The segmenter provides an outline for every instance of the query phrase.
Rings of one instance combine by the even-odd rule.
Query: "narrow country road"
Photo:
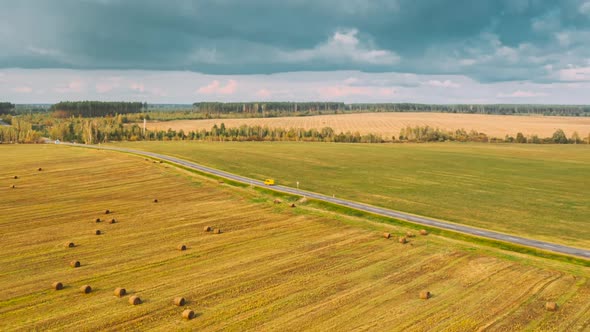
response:
[[[463,225],[456,224],[439,220],[373,206],[365,204],[292,188],[278,185],[270,187],[265,185],[263,181],[256,180],[200,165],[196,163],[177,158],[156,153],[123,148],[107,147],[103,147],[92,145],[61,143],[62,145],[118,151],[146,156],[168,161],[174,163],[196,170],[239,182],[255,186],[268,188],[276,191],[315,199],[363,211],[385,216],[407,221],[417,224],[428,226],[505,242],[539,249],[547,251],[590,259],[590,250],[572,247],[536,240],[491,231]]]

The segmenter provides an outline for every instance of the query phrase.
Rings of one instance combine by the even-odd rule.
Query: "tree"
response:
[[[568,140],[563,130],[561,129],[557,129],[552,136],[552,142],[559,144],[567,144],[568,142]]]
[[[579,134],[575,131],[574,131],[571,137],[571,140],[573,144],[577,144],[581,142],[581,140]]]
[[[523,134],[520,132],[518,132],[516,138],[516,143],[526,143],[527,141]]]

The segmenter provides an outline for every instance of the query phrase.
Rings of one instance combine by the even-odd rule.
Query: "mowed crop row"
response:
[[[300,117],[229,119],[183,120],[164,122],[153,122],[146,124],[149,129],[169,130],[167,129],[190,131],[205,129],[210,130],[215,124],[219,126],[222,122],[229,128],[245,125],[251,126],[255,125],[266,126],[270,128],[291,128],[318,129],[331,126],[337,133],[344,132],[358,132],[362,134],[379,134],[388,140],[393,136],[398,137],[402,128],[420,126],[428,126],[448,130],[464,129],[468,131],[473,129],[493,137],[503,138],[507,135],[515,136],[519,131],[526,135],[537,135],[541,137],[550,137],[558,129],[563,129],[568,136],[576,132],[582,137],[587,137],[590,133],[590,118],[542,116],[513,116],[468,114],[407,112],[409,113],[365,113]]]
[[[590,273],[587,268],[499,252],[487,248],[429,235],[412,238],[406,245],[381,237],[384,230],[398,236],[408,229],[339,216],[335,217],[302,204],[294,208],[271,202],[273,198],[249,189],[239,189],[138,157],[112,152],[44,145],[24,146],[0,146],[2,162],[0,169],[0,233],[2,237],[0,292],[0,330],[119,330],[123,329],[196,330],[354,330],[472,330],[483,327],[498,330],[536,329],[583,330],[590,327]],[[130,295],[140,296],[143,303],[134,306],[112,294],[116,287],[124,287]],[[184,321],[180,314],[187,307],[195,311],[196,318]],[[558,302],[558,311],[549,313],[544,307],[546,301]],[[205,225],[223,229],[221,235],[202,231]],[[183,307],[174,306],[173,298],[184,296],[188,303]],[[434,295],[428,300],[419,299],[418,292],[428,290]],[[96,218],[117,219],[117,224],[96,223]],[[87,284],[92,286],[92,293],[82,294],[77,288]],[[64,290],[51,290],[54,281],[64,282]],[[70,260],[80,260],[81,268],[70,268]],[[63,247],[68,240],[77,244],[72,248]],[[178,244],[186,244],[187,250],[177,251]]]

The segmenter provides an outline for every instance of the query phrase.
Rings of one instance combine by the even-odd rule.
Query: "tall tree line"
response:
[[[91,117],[113,116],[119,114],[139,113],[146,109],[147,109],[147,103],[135,102],[111,102],[89,101],[77,101],[73,102],[68,101],[64,102],[60,102],[51,106],[49,110],[54,113],[54,116],[63,118],[72,116]]]
[[[257,114],[263,116],[272,116],[278,113],[286,113],[325,112],[335,112],[345,109],[345,104],[340,102],[259,102],[232,102],[228,103],[216,102],[197,102],[193,104],[193,108],[199,112],[212,113],[246,113]]]
[[[0,115],[3,114],[14,114],[14,111],[15,105],[9,102],[0,102]]]
[[[236,102],[229,103],[213,102],[198,102],[193,104],[194,110],[200,113],[217,114],[247,114],[257,117],[264,117],[298,115],[325,114],[369,112],[433,112],[479,114],[511,115],[528,114],[571,116],[590,116],[590,105],[562,105],[508,104],[429,104],[407,103],[359,103],[347,104],[339,102]]]

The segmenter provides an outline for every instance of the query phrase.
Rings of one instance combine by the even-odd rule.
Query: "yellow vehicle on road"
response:
[[[265,179],[264,184],[270,186],[275,185],[275,180],[273,179]]]

